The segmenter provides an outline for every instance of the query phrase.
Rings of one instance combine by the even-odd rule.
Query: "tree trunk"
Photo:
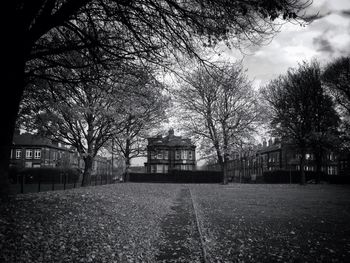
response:
[[[224,159],[220,153],[219,152],[218,150],[218,163],[220,166],[222,173],[222,184],[227,184],[227,166],[226,168],[227,164],[224,161]]]
[[[130,180],[130,170],[129,172],[130,166],[130,158],[128,158],[130,157],[126,158],[125,163],[126,164],[124,177],[124,181],[126,182]]]
[[[130,178],[129,177],[130,159],[130,144],[131,146],[130,140],[128,137],[126,140],[125,153],[125,157],[124,155],[125,161],[125,165],[126,165],[125,169],[124,178],[123,178],[125,183],[126,182],[129,181]]]
[[[316,153],[315,154],[316,171],[316,179],[315,177],[316,184],[320,183],[321,175],[322,158],[322,154],[321,152],[318,152]]]
[[[92,156],[88,155],[88,156],[84,158],[84,170],[82,182],[81,186],[88,186],[90,183],[90,178],[91,178],[93,162],[94,158]]]
[[[9,35],[4,42],[11,41],[11,43],[6,43],[3,49],[3,53],[6,53],[2,60],[1,78],[3,83],[2,93],[0,97],[0,117],[1,121],[0,132],[0,198],[7,198],[10,193],[8,174],[8,170],[10,159],[10,150],[12,143],[13,137],[19,106],[24,89],[24,56],[21,50],[23,49],[19,43],[14,43],[20,40],[14,39],[8,39]]]
[[[305,153],[306,152],[302,151],[300,159],[300,171],[301,179],[300,183],[301,185],[305,185],[306,181],[305,173],[304,169],[305,161]]]
[[[227,164],[229,159],[228,156],[228,140],[226,130],[226,123],[222,123],[223,137],[224,138],[223,157],[224,162],[223,165],[223,183],[224,185],[228,184],[228,166]]]
[[[223,166],[223,183],[224,185],[228,184],[228,160],[229,162],[228,155],[226,154],[224,154],[223,163],[222,168]]]
[[[223,170],[222,168],[223,172],[223,183],[224,185],[228,184],[228,171],[227,162],[224,162],[223,165]]]

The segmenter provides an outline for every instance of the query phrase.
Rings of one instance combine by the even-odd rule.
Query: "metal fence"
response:
[[[15,180],[12,180],[11,187],[11,192],[15,194],[24,193],[30,193],[48,191],[72,189],[81,187],[82,176],[77,177],[71,176],[68,174],[62,173],[59,177],[51,176],[50,175],[46,176],[33,177],[32,175],[28,174],[20,174],[16,176]],[[115,182],[111,175],[105,174],[91,176],[90,180],[89,185],[93,186],[100,185],[109,184]]]

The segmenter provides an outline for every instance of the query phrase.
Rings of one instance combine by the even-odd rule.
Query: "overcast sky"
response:
[[[297,24],[285,23],[279,32],[268,45],[255,47],[249,50],[245,50],[246,55],[242,55],[241,51],[225,49],[221,57],[234,61],[243,59],[244,66],[247,70],[248,78],[252,80],[255,88],[259,87],[266,84],[271,80],[284,73],[291,67],[295,67],[301,62],[316,59],[323,65],[328,62],[337,57],[350,55],[350,0],[313,0],[312,4],[306,11],[306,15],[314,15],[318,14],[318,18],[304,27]],[[146,158],[137,158],[132,161],[132,165],[142,165]],[[179,132],[170,122],[170,126],[174,128],[177,134]]]
[[[298,62],[302,62],[304,60],[309,61],[314,58],[318,60],[323,64],[338,56],[350,54],[350,0],[314,0],[312,5],[307,10],[307,15],[314,15],[318,13],[318,18],[306,26],[302,27],[296,24],[287,23],[283,25],[280,31],[268,45],[257,47],[247,52],[250,54],[244,56],[243,63],[248,72],[248,76],[253,82],[255,87],[266,84],[272,79],[286,72],[288,68],[297,66]],[[227,58],[237,59],[241,59],[242,55],[238,52],[234,50],[225,51]]]

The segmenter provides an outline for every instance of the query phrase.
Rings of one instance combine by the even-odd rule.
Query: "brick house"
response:
[[[257,146],[256,148],[240,152],[233,155],[232,160],[229,161],[228,168],[229,177],[238,179],[241,178],[251,177],[251,175],[262,176],[265,171],[281,170],[298,171],[300,170],[300,155],[294,146],[283,142],[270,139],[268,142],[264,141],[262,145]],[[331,175],[348,175],[350,172],[350,157],[348,153],[343,153],[327,152],[323,158],[321,170],[326,174]],[[310,152],[305,153],[305,160],[304,171],[316,171],[315,156]]]
[[[84,166],[84,161],[73,148],[43,137],[27,133],[22,134],[16,133],[14,136],[10,154],[10,167],[25,168],[57,167],[66,168],[78,168],[83,172]],[[112,165],[111,160],[105,157],[95,156],[92,168],[92,175],[107,174],[111,174],[111,169]]]
[[[20,168],[29,168],[52,167],[72,167],[77,168],[82,166],[82,161],[78,157],[78,153],[72,149],[64,145],[46,138],[39,137],[35,135],[27,133],[21,134],[16,133],[14,136],[10,154],[10,166],[14,166]]]
[[[148,138],[147,155],[147,161],[145,164],[146,169],[148,173],[167,173],[172,170],[194,170],[196,165],[195,150],[196,146],[192,143],[190,139],[179,136],[174,136],[174,130],[170,128],[168,135],[164,137],[160,135],[156,137]]]

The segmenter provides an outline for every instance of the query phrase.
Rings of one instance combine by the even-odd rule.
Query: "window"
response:
[[[154,151],[151,151],[150,154],[150,158],[152,159],[156,159],[156,155]]]
[[[156,173],[163,173],[163,165],[162,164],[158,164],[157,166],[156,164]]]
[[[186,150],[182,150],[181,153],[181,159],[186,160],[187,158],[187,151]]]
[[[305,170],[308,171],[314,171],[314,167],[312,166],[305,166]]]
[[[169,152],[166,150],[164,150],[164,159],[167,160],[168,160],[169,156]]]
[[[328,153],[328,160],[333,161],[335,161],[337,159],[334,153],[330,153],[329,155]]]
[[[41,159],[41,150],[40,149],[36,149],[35,151],[34,149],[34,159]]]
[[[168,165],[164,165],[164,173],[168,173]]]
[[[26,159],[32,159],[33,155],[33,151],[31,150],[26,150]]]
[[[329,175],[337,175],[338,173],[337,167],[335,166],[328,166],[328,167],[327,171]]]
[[[156,165],[151,165],[151,173],[156,173],[156,167],[157,169]]]
[[[188,158],[189,160],[193,160],[193,153],[190,149],[190,151],[188,151]]]
[[[294,160],[295,159],[299,160],[301,158],[301,154],[296,153],[294,156]]]
[[[314,160],[314,155],[313,154],[309,154],[309,153],[305,155],[305,159],[308,160]]]
[[[179,165],[179,169],[185,171],[192,170],[192,165]]]
[[[162,151],[158,151],[157,155],[157,159],[161,160],[162,158],[163,160],[163,155]]]
[[[16,159],[21,159],[22,151],[20,149],[16,149]]]
[[[175,155],[175,159],[178,160],[182,159],[181,158],[181,151],[177,150]]]
[[[168,171],[168,165],[158,164],[156,165],[151,165],[151,173],[167,173]]]

